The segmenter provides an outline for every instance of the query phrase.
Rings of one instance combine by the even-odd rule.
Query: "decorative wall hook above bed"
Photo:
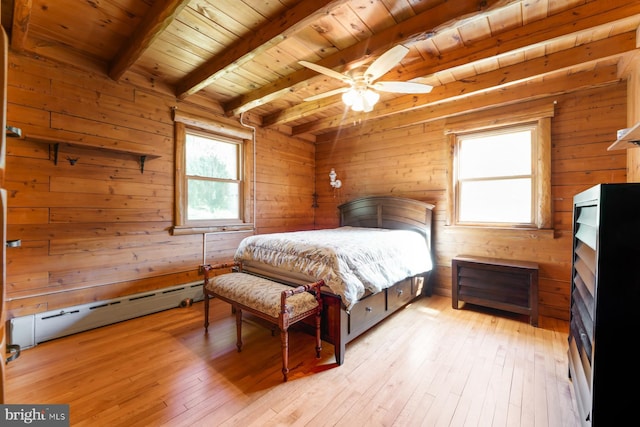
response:
[[[337,175],[334,168],[332,168],[329,175],[330,179],[330,185],[335,189],[340,188],[342,184],[341,180],[337,179]]]

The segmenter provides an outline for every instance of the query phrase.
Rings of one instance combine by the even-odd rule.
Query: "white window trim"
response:
[[[464,134],[530,123],[535,123],[537,128],[537,139],[538,145],[535,150],[537,154],[535,175],[537,176],[534,190],[537,194],[535,207],[536,229],[553,229],[553,219],[551,189],[551,119],[554,115],[555,104],[546,100],[497,108],[450,119],[446,122],[445,129],[450,149],[449,164],[450,178],[447,193],[447,216],[445,224],[449,226],[485,228],[528,229],[532,227],[500,226],[479,224],[469,225],[460,225],[456,223],[457,202],[456,175],[454,171],[457,134]]]

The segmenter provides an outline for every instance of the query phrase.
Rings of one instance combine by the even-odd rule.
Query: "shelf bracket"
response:
[[[5,133],[6,137],[13,138],[21,138],[22,136],[22,130],[19,128],[12,126],[7,125],[5,128]]]
[[[54,158],[54,165],[56,165],[57,167],[58,159],[59,147],[59,143],[55,143],[53,144]]]
[[[144,173],[144,167],[147,155],[141,155],[140,158],[140,172],[143,173]]]

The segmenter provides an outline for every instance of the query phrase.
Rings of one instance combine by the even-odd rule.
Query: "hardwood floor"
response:
[[[435,296],[418,300],[348,345],[344,365],[335,365],[332,345],[324,343],[321,359],[315,359],[314,337],[297,331],[290,333],[290,380],[282,383],[279,335],[247,320],[243,326],[244,350],[238,354],[235,345],[235,321],[227,304],[213,300],[209,336],[204,335],[202,302],[187,308],[178,308],[40,344],[23,352],[19,358],[7,366],[7,404],[69,403],[72,426],[364,426],[578,426],[567,371],[567,322],[541,317],[538,329],[529,325],[527,319],[477,307],[452,310],[450,298]]]

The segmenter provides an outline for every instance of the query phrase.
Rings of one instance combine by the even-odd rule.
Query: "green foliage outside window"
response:
[[[240,191],[239,168],[238,164],[240,145],[236,143],[201,136],[197,134],[187,133],[186,146],[187,208],[187,220],[203,220],[236,219],[240,217]]]

